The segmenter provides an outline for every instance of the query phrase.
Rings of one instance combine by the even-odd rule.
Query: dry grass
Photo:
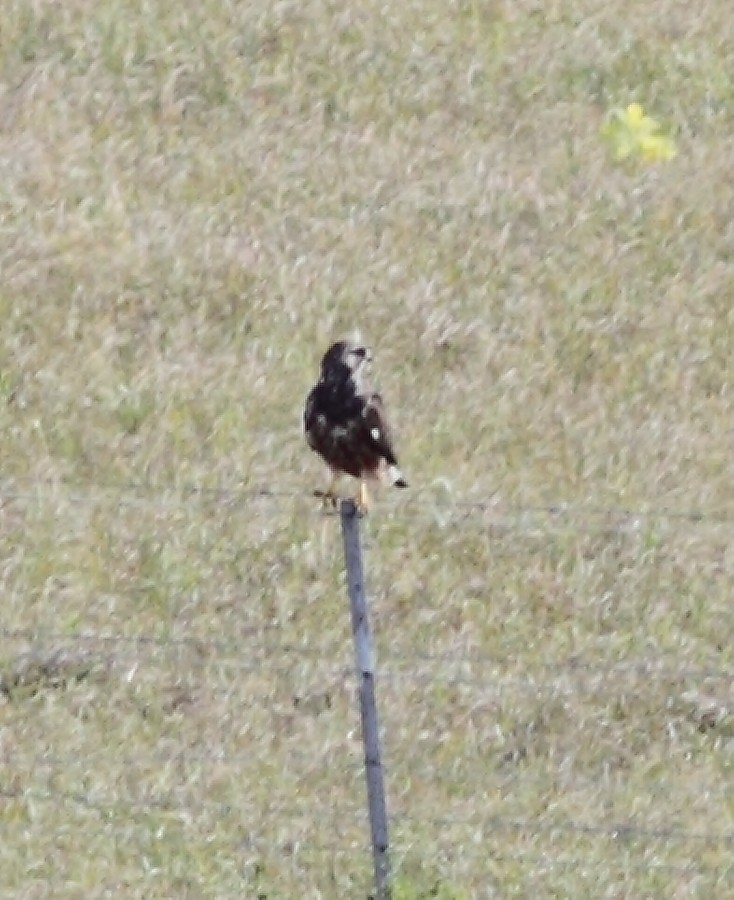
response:
[[[373,343],[382,387],[395,414],[411,496],[384,496],[366,526],[369,576],[381,662],[380,694],[399,897],[724,897],[734,892],[734,731],[732,589],[734,238],[731,214],[734,28],[729,2],[641,2],[267,3],[4,0],[0,38],[0,445],[4,478],[0,538],[4,639],[0,663],[1,895],[11,897],[365,897],[370,883],[359,741],[337,521],[319,516],[308,493],[323,475],[300,434],[301,404],[326,341],[358,324]],[[643,168],[611,166],[597,131],[607,108],[635,99],[674,127],[681,152],[671,164]],[[703,520],[603,512],[701,509]],[[266,484],[279,487],[275,498],[248,494]],[[191,484],[227,491],[189,494]]]

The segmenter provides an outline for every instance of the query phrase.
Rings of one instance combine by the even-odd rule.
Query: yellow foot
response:
[[[329,483],[325,490],[315,490],[313,495],[322,499],[322,509],[325,511],[332,511],[336,510],[340,499],[336,490],[339,478],[338,473],[332,473]]]
[[[367,514],[370,507],[370,500],[367,488],[365,482],[360,482],[360,489],[358,495],[354,501],[359,515],[363,516]]]
[[[338,495],[329,490],[314,490],[314,496],[321,499],[322,503],[322,509],[325,511],[334,511],[337,507],[339,500]]]

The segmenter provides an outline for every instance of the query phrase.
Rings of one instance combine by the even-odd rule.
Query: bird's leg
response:
[[[332,470],[331,478],[327,487],[324,491],[318,490],[314,494],[322,499],[322,506],[326,509],[332,509],[336,508],[338,501],[338,495],[336,491],[336,487],[339,480],[339,473]]]
[[[364,480],[360,480],[359,494],[355,501],[358,511],[361,515],[365,515],[369,511],[370,501],[369,495],[366,482]]]

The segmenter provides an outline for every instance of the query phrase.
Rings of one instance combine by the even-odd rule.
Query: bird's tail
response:
[[[388,466],[387,471],[388,478],[393,486],[401,488],[407,488],[408,484],[399,468],[395,463]]]

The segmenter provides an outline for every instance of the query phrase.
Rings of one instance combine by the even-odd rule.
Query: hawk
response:
[[[404,488],[408,486],[400,470],[392,443],[392,436],[381,396],[368,385],[368,371],[372,356],[369,348],[354,340],[342,340],[333,344],[322,357],[319,381],[307,396],[304,414],[304,427],[308,445],[323,458],[331,472],[331,480],[326,490],[319,493],[326,504],[337,505],[336,483],[341,475],[347,474],[361,481],[357,506],[364,512],[369,504],[366,480],[386,477],[396,487]]]

